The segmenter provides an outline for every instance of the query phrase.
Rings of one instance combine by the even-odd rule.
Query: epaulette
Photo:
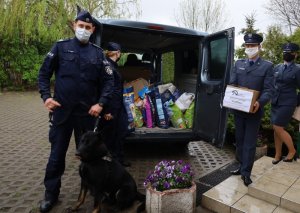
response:
[[[56,42],[64,42],[72,40],[69,38],[67,39],[61,39]]]
[[[264,61],[268,63],[273,64],[271,61],[267,60],[264,59]]]
[[[103,49],[99,46],[93,43],[91,43],[92,45],[102,50],[103,52]]]

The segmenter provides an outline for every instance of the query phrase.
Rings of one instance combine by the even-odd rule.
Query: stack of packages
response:
[[[134,130],[134,128],[144,127],[151,128],[157,127],[164,128],[168,128],[172,126],[176,128],[192,128],[194,112],[194,101],[195,95],[192,93],[185,93],[181,94],[179,90],[171,83],[160,85],[156,87],[150,86],[145,79],[137,79],[135,81],[125,84],[123,98],[128,117],[129,125],[129,130]]]

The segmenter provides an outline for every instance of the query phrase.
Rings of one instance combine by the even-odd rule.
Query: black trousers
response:
[[[103,118],[102,118],[99,129],[102,129],[104,141],[108,149],[114,158],[121,162],[124,160],[124,140],[128,132],[128,119],[127,114],[124,108],[123,107],[115,113],[113,114],[114,118],[113,119],[108,121]]]
[[[61,178],[64,172],[65,168],[65,159],[68,148],[73,131],[74,131],[76,146],[77,148],[80,141],[80,139],[83,133],[89,130],[92,130],[94,126],[95,118],[91,116],[78,116],[70,114],[66,116],[67,112],[65,114],[60,112],[56,113],[54,111],[52,122],[50,123],[49,140],[51,144],[51,150],[47,165],[45,174],[44,183],[46,189],[45,194],[45,199],[57,199],[60,192],[61,182]],[[65,117],[60,117],[64,115]]]

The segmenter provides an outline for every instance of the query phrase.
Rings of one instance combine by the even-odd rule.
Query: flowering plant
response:
[[[155,167],[154,171],[150,171],[145,181],[144,182],[144,186],[146,187],[150,184],[152,187],[158,191],[162,191],[170,189],[177,189],[188,188],[192,186],[192,179],[193,181],[194,174],[189,164],[185,164],[182,160],[174,161],[175,160],[169,161],[164,160],[164,161],[159,162]]]

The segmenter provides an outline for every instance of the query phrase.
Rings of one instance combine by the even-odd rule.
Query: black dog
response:
[[[107,149],[101,138],[101,134],[96,132],[88,132],[83,135],[76,153],[76,155],[81,161],[79,169],[79,173],[81,177],[81,188],[77,203],[72,209],[74,211],[79,209],[79,208],[84,202],[87,192],[90,191],[90,193],[94,198],[94,208],[93,213],[101,212],[101,205],[105,200],[110,204],[116,204],[115,210],[122,210],[129,207],[137,200],[142,202],[140,206],[138,207],[137,212],[142,212],[145,208],[145,196],[137,191],[137,186],[135,181],[133,178],[117,160],[111,158]]]

